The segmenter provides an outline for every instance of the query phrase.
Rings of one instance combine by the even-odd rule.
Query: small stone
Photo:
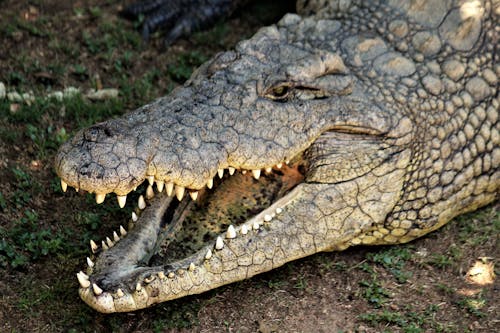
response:
[[[117,98],[119,93],[118,89],[112,88],[108,88],[110,89],[92,90],[88,91],[86,95],[87,98],[91,100],[105,100],[110,99]]]
[[[0,82],[0,100],[5,98],[6,96],[6,90],[5,86],[3,82]]]
[[[7,98],[9,101],[16,102],[21,102],[23,101],[23,97],[18,92],[14,91],[12,92],[7,93]]]

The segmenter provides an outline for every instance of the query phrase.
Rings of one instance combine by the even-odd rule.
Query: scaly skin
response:
[[[201,190],[198,204],[185,197],[181,203],[163,193],[156,195],[126,236],[92,247],[98,256],[85,273],[78,273],[81,298],[99,312],[131,311],[174,298],[199,293],[273,269],[289,261],[323,251],[341,250],[356,244],[391,244],[408,242],[442,226],[453,217],[492,202],[498,197],[500,154],[498,78],[500,74],[498,42],[500,6],[498,2],[430,1],[386,2],[366,8],[362,4],[330,1],[309,18],[288,14],[275,26],[266,27],[231,51],[220,54],[200,68],[185,85],[162,98],[120,118],[86,128],[61,147],[56,160],[56,171],[66,184],[100,195],[113,192],[123,197],[146,179],[156,180],[159,189],[175,187],[176,196]],[[239,213],[232,197],[215,208],[201,208],[212,200],[239,189],[263,193],[273,202],[256,212]],[[239,173],[222,183],[224,190],[203,190],[222,169],[259,170],[275,167],[265,178],[266,184],[261,191],[245,184],[260,184]],[[164,247],[193,234],[193,222],[212,240],[192,247],[181,259],[166,258]],[[281,177],[284,183],[275,190],[266,189]],[[180,226],[186,219],[191,221],[183,232]],[[290,159],[290,167],[275,168]]]

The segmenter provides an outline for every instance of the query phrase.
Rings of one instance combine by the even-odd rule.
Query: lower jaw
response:
[[[276,170],[263,176],[257,181],[248,174],[238,174],[224,180],[214,190],[202,192],[196,202],[186,198],[180,203],[162,193],[157,196],[146,209],[127,236],[122,239],[111,248],[100,253],[95,263],[86,272],[91,275],[89,285],[80,289],[80,294],[85,301],[99,311],[108,312],[109,298],[120,301],[141,293],[141,288],[156,278],[176,278],[177,274],[193,270],[211,257],[211,253],[220,250],[219,245],[224,246],[222,239],[231,238],[249,233],[257,233],[265,221],[269,222],[280,209],[280,205],[290,198],[284,198],[303,178],[296,168],[286,167],[281,170]],[[124,311],[135,310],[124,307]],[[97,301],[105,305],[97,305]]]

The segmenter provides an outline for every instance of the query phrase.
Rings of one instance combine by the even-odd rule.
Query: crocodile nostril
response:
[[[108,126],[104,125],[95,125],[85,130],[84,135],[85,140],[92,142],[98,142],[100,138],[108,138],[113,136],[113,132],[112,131]]]

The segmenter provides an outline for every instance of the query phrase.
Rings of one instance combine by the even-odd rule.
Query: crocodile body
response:
[[[500,5],[498,1],[388,1],[309,1],[301,16],[288,13],[278,24],[264,28],[248,40],[239,43],[234,51],[223,52],[199,68],[187,83],[162,98],[123,116],[82,130],[60,148],[55,165],[65,190],[67,185],[96,194],[98,203],[109,193],[115,193],[122,206],[128,193],[146,180],[156,186],[147,188],[148,203],[141,196],[128,231],[124,229],[100,245],[92,243],[93,255],[85,272],[78,273],[81,299],[100,312],[131,311],[174,298],[199,293],[273,269],[287,262],[322,251],[342,250],[358,244],[376,245],[408,242],[442,226],[456,216],[497,200],[500,186],[499,82],[499,28]]]

